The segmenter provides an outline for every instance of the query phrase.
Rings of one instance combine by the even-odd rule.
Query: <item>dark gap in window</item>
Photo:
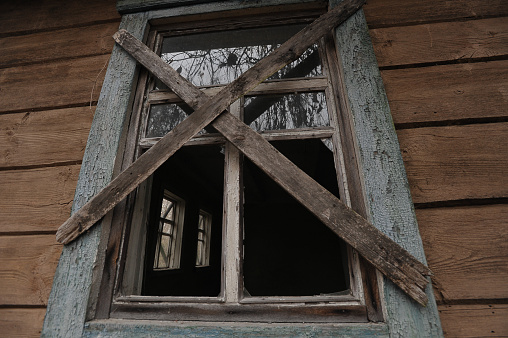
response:
[[[345,255],[345,245],[342,240],[251,162],[245,158],[244,169],[244,227],[245,231],[244,250],[244,282],[247,293],[253,296],[303,296],[331,294],[347,290],[349,277]],[[338,197],[339,193],[332,151],[319,139],[272,142],[272,144],[287,157],[324,187]]]
[[[198,147],[186,147],[179,150],[164,164],[155,172],[152,191],[152,200],[150,211],[142,295],[170,296],[206,296],[213,297],[218,296],[220,291],[221,273],[223,180],[224,156],[219,146],[200,146]],[[168,191],[185,202],[185,213],[184,217],[179,268],[169,269],[154,269],[154,260],[159,222],[164,191]],[[205,211],[212,216],[211,225],[210,252],[209,265],[196,267],[196,262],[198,235],[198,228],[200,209]]]

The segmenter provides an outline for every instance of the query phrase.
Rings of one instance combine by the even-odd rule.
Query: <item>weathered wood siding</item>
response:
[[[36,337],[40,335],[46,306],[61,248],[55,239],[56,228],[69,216],[84,149],[113,43],[111,36],[118,28],[120,18],[115,8],[115,0],[66,1],[58,0],[26,1],[0,1],[0,337]]]
[[[369,0],[365,10],[400,142],[428,261],[435,274],[435,292],[439,305],[443,328],[447,336],[508,336],[506,320],[508,304],[508,180],[508,3],[504,0],[408,0]],[[53,275],[61,249],[54,237],[57,227],[68,217],[85,144],[113,42],[110,36],[118,29],[119,17],[115,9],[115,0],[66,1],[46,0],[36,2],[13,0],[0,2],[0,333],[6,336],[38,336],[41,327]]]
[[[424,1],[368,0],[365,11],[399,139],[429,267],[434,271],[434,288],[444,332],[448,337],[507,336],[508,262],[508,73],[508,2],[499,0]]]

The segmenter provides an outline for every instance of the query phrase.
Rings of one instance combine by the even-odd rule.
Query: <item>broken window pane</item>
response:
[[[161,58],[168,63],[179,73],[195,85],[200,86],[226,84],[231,82],[262,59],[297,32],[302,29],[305,25],[288,25],[276,27],[255,28],[231,31],[202,33],[184,36],[175,36],[165,37],[162,44]],[[270,79],[277,79],[316,76],[322,75],[322,71],[317,46],[312,46],[300,58],[273,75]],[[157,88],[163,88],[159,82]]]
[[[244,229],[245,233],[244,246],[244,282],[246,293],[252,296],[308,296],[337,293],[348,289],[347,255],[345,251],[345,244],[328,228],[249,160],[245,158],[244,167]],[[319,139],[280,141],[271,143],[294,163],[325,188],[338,197],[338,186],[332,151]]]
[[[310,93],[302,93],[286,95],[269,95],[245,97],[244,121],[253,129],[257,131],[291,129],[314,127],[329,126],[329,119],[325,95],[323,92],[314,92]]]

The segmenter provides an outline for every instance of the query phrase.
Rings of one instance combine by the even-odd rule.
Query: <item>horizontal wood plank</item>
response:
[[[446,337],[508,337],[508,326],[507,322],[508,314],[508,305],[503,304],[497,305],[453,305],[439,306],[440,316],[444,333]]]
[[[109,58],[109,54],[55,62],[0,69],[0,112],[17,111],[75,105],[86,105],[93,101],[97,101]]]
[[[4,36],[8,35],[55,29],[62,27],[79,26],[103,21],[120,20],[120,16],[115,8],[116,0],[110,0],[69,1],[61,0],[41,0],[37,1],[25,0],[9,0],[0,2],[0,35]]]
[[[41,331],[46,310],[45,308],[0,308],[0,331],[4,337],[40,337]]]
[[[402,2],[399,0],[370,0],[364,8],[365,14],[369,27],[390,26],[397,26],[418,23],[441,21],[450,21],[471,18],[477,18],[499,16],[508,16],[508,3],[504,0],[456,0],[452,1],[442,0],[429,0],[425,1],[417,0],[407,0]]]
[[[431,202],[467,199],[500,198],[508,197],[508,144],[506,140],[508,133],[508,123],[491,123],[485,124],[410,129],[398,130],[398,136],[414,203],[427,203]]]
[[[0,171],[0,232],[47,231],[54,231],[69,216],[80,167],[79,165],[70,165],[72,166],[52,167],[28,170],[12,170]]]
[[[382,28],[369,30],[377,59],[380,67],[425,63],[440,62],[452,60],[468,60],[472,59],[503,56],[508,54],[508,25],[505,18],[494,18],[490,19],[440,23],[401,27]]]
[[[0,38],[0,68],[9,67],[22,64],[27,64],[39,62],[46,62],[55,59],[71,58],[111,53],[114,43],[112,36],[118,28],[118,22],[111,23],[101,24],[91,26],[25,35]]]
[[[429,266],[434,273],[433,280],[437,299],[445,302],[461,299],[495,299],[508,298],[508,205],[496,205],[471,206],[448,208],[417,209],[416,212],[420,230]]]
[[[83,107],[33,112],[6,114],[0,115],[0,143],[3,147],[0,151],[0,168],[40,165],[50,165],[60,162],[80,161],[82,159],[95,108],[96,107]]]
[[[52,285],[53,278],[61,251],[62,245],[57,243],[53,235],[26,235],[22,236],[0,236],[0,304],[17,305],[46,305]]]
[[[381,71],[395,125],[439,121],[451,121],[467,119],[508,117],[508,112],[508,60],[483,63],[471,63],[396,70],[387,70]]]

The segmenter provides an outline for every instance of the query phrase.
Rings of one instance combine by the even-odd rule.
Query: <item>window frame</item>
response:
[[[43,330],[43,335],[69,334],[79,336],[83,334],[113,336],[119,333],[162,332],[180,334],[247,333],[261,332],[275,334],[307,333],[322,334],[355,334],[400,335],[428,333],[434,336],[442,336],[439,319],[431,287],[426,287],[430,302],[425,309],[413,302],[384,277],[380,297],[386,307],[386,324],[347,325],[338,327],[322,326],[279,325],[261,328],[255,325],[222,327],[202,325],[183,326],[179,324],[121,323],[112,321],[90,320],[98,315],[95,309],[99,288],[97,281],[102,279],[102,269],[93,269],[104,264],[107,245],[103,239],[116,230],[114,225],[106,226],[111,220],[112,211],[100,223],[105,226],[96,226],[85,235],[64,248],[56,274]],[[361,171],[358,178],[366,204],[365,216],[377,227],[421,260],[425,261],[399,147],[389,112],[388,104],[368,33],[363,11],[361,10],[345,23],[336,29],[335,36],[339,56],[338,61],[344,75],[343,89],[346,94],[343,103],[352,114],[344,126],[351,129],[353,150],[351,154],[358,161]],[[81,171],[73,207],[73,213],[105,185],[122,169],[121,160],[116,154],[129,154],[128,145],[125,153],[122,130],[129,116],[132,99],[132,87],[136,84],[137,70],[136,63],[119,47],[115,45],[97,108]],[[271,0],[262,3],[238,2],[203,3],[144,12],[147,7],[128,10],[141,12],[123,15],[121,26],[142,40],[148,31],[148,21],[166,17],[176,17],[190,12],[203,13],[265,6],[308,2],[292,0]],[[178,6],[174,2],[167,0],[169,6]],[[331,0],[331,6],[340,1]],[[149,1],[144,5],[153,6]]]
[[[166,296],[156,297],[133,295],[132,290],[140,290],[139,285],[122,288],[124,278],[136,278],[130,273],[125,277],[122,264],[117,270],[112,261],[108,266],[111,270],[105,276],[118,275],[117,280],[103,280],[101,289],[117,294],[119,288],[121,295],[101,294],[97,306],[105,318],[111,317],[136,319],[133,309],[139,307],[145,319],[188,320],[193,317],[193,309],[200,307],[211,314],[206,317],[210,322],[217,321],[249,320],[241,312],[253,311],[258,312],[250,319],[263,322],[284,320],[290,322],[302,320],[316,322],[363,322],[370,321],[377,322],[382,319],[381,306],[376,307],[372,304],[381,301],[364,295],[364,288],[368,288],[367,295],[379,294],[377,278],[373,270],[369,270],[367,262],[361,262],[355,250],[347,246],[347,262],[349,269],[350,294],[338,296],[253,297],[242,298],[239,291],[241,287],[240,271],[225,271],[239,265],[235,261],[240,259],[241,235],[241,212],[226,209],[234,202],[241,199],[241,192],[229,187],[237,184],[241,154],[219,134],[197,135],[187,145],[225,144],[226,162],[225,196],[224,215],[231,218],[224,223],[235,223],[236,227],[223,227],[224,256],[223,289],[218,297],[196,297]],[[349,190],[344,172],[343,154],[341,150],[341,137],[338,123],[340,106],[334,94],[338,85],[338,78],[333,73],[337,66],[328,60],[336,56],[332,49],[326,54],[324,45],[332,39],[331,35],[317,42],[322,64],[323,76],[269,81],[258,85],[249,95],[265,95],[271,93],[288,93],[314,91],[326,92],[330,126],[301,129],[267,131],[262,133],[266,140],[297,139],[301,136],[312,138],[328,138],[333,140],[335,166],[340,193],[350,206]],[[151,104],[179,102],[180,98],[168,90],[153,90],[155,79],[142,69],[134,103],[134,110],[139,110],[139,116],[133,111],[127,138],[135,157],[161,138],[144,138]],[[181,22],[172,25],[160,20],[157,26],[151,26],[147,41],[148,47],[158,52],[168,29],[177,31],[179,36],[185,34],[190,24],[192,33],[205,31],[219,20],[212,18],[204,23],[196,22],[195,16],[190,15]],[[310,23],[325,10],[314,8],[312,14],[297,8],[288,12],[290,16],[284,19],[292,23]],[[120,228],[132,218],[137,220],[148,218],[147,212],[142,216],[129,216],[125,209],[139,209],[131,202],[127,202],[127,207],[117,212],[113,222]],[[257,27],[261,25],[272,26],[273,16],[264,14],[242,19],[242,28]],[[240,117],[242,108],[243,97],[231,105],[230,113]],[[332,320],[324,319],[332,311],[342,311],[340,315]],[[204,88],[210,94],[222,89],[223,85]],[[304,303],[310,304],[307,308],[296,311],[291,307]],[[131,257],[131,262],[128,257],[126,265],[131,266],[140,259]],[[135,202],[145,206],[142,195],[138,194]],[[134,159],[129,156],[123,160],[126,168]],[[227,307],[238,315],[224,316]],[[370,283],[362,283],[362,275],[369,275]],[[137,228],[135,240],[144,240]],[[181,318],[171,310],[176,308],[183,314]],[[317,310],[328,313],[318,316],[312,314]],[[100,300],[113,298],[112,304]],[[117,217],[122,210],[126,213],[125,217]],[[126,237],[124,241],[133,242],[132,236]],[[201,15],[198,19],[206,21],[207,15]],[[127,257],[131,249],[122,250]],[[243,304],[241,311],[233,305]],[[130,223],[135,228],[145,225]],[[293,320],[286,316],[293,311]],[[285,309],[286,314],[280,315],[280,309]],[[136,244],[134,251],[143,246]],[[266,314],[260,316],[261,308]],[[222,303],[222,309],[215,304]],[[121,262],[127,258],[120,256]],[[140,283],[139,276],[135,282]],[[135,271],[143,270],[136,267]]]

